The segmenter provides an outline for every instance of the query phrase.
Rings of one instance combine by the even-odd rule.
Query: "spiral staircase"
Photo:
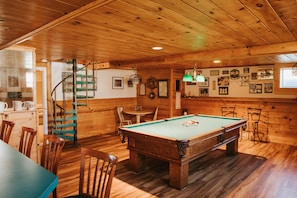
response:
[[[72,141],[75,145],[77,141],[77,132],[78,108],[81,106],[88,106],[88,99],[94,98],[95,94],[96,86],[96,80],[94,70],[94,63],[89,63],[85,65],[78,67],[77,60],[73,60],[66,63],[72,66],[72,72],[63,77],[62,81],[57,84],[54,88],[51,93],[52,105],[53,112],[52,117],[52,133],[66,140]],[[57,92],[62,89],[62,94],[63,98],[61,102],[57,100]],[[72,95],[72,100],[66,97],[66,93],[67,96]],[[60,89],[57,88],[60,87]]]

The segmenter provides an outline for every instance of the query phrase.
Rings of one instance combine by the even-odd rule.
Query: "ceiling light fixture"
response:
[[[221,60],[214,60],[213,63],[221,63]]]
[[[203,76],[201,71],[198,71],[197,65],[195,64],[193,71],[193,77],[188,71],[183,77],[183,82],[205,82],[205,77]]]
[[[162,50],[163,48],[164,47],[157,46],[156,47],[152,47],[153,50]]]
[[[136,68],[133,68],[133,70],[134,74],[130,75],[129,80],[130,82],[131,80],[133,84],[138,84],[139,83],[141,78],[137,73],[137,72]]]

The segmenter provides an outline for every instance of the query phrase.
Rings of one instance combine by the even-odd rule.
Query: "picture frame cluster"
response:
[[[230,68],[206,69],[202,71],[205,78],[205,82],[201,83],[193,82],[188,82],[184,85],[188,86],[186,90],[185,97],[197,97],[195,96],[203,97],[214,96],[218,95],[227,96],[235,96],[238,94],[244,95],[248,97],[250,95],[273,94],[274,84],[273,65],[269,65],[265,66],[251,66],[234,68]],[[194,86],[199,88],[197,92],[193,91]]]

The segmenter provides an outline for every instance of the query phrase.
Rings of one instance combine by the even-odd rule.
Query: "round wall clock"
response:
[[[149,98],[152,99],[156,98],[155,97],[155,93],[154,92],[150,92],[149,94]]]
[[[151,89],[153,89],[157,87],[157,79],[153,77],[151,77],[147,79],[147,87]]]

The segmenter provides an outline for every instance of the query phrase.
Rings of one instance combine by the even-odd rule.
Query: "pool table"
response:
[[[132,171],[139,172],[144,171],[145,167],[145,157],[147,156],[169,162],[169,184],[177,189],[181,189],[187,185],[188,185],[188,176],[189,162],[196,159],[221,146],[226,144],[226,154],[233,155],[238,152],[238,140],[240,132],[240,128],[246,126],[246,120],[239,118],[206,115],[202,115],[188,115],[131,125],[127,125],[120,128],[120,135],[123,143],[127,136],[128,140],[128,147],[130,155],[129,166]]]

